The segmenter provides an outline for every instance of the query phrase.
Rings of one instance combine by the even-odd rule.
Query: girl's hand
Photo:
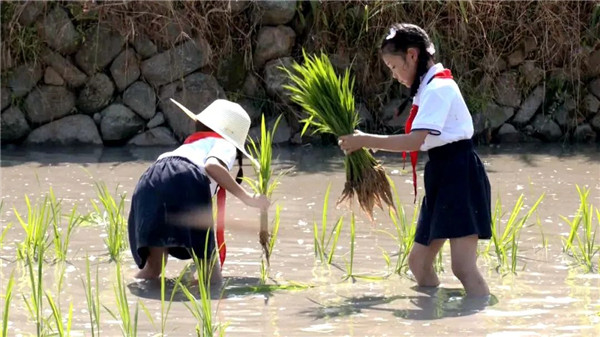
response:
[[[271,203],[269,199],[264,195],[254,194],[252,195],[248,194],[246,199],[245,197],[244,202],[247,206],[252,207],[258,208],[262,210],[267,210]]]
[[[339,137],[338,144],[342,151],[347,155],[357,150],[361,149],[364,145],[364,133],[358,130],[354,130],[354,134],[346,135]]]

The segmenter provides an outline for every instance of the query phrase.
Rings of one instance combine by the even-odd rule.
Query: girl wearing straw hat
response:
[[[160,277],[163,256],[166,264],[168,254],[180,259],[190,259],[194,253],[199,259],[210,259],[217,250],[220,258],[214,266],[222,266],[225,259],[224,222],[225,190],[229,191],[248,206],[264,209],[268,208],[270,201],[264,196],[250,193],[241,186],[241,154],[254,161],[244,148],[250,124],[250,118],[244,109],[238,104],[221,99],[215,101],[199,114],[195,114],[178,102],[170,100],[196,122],[196,132],[189,136],[182,145],[173,151],[162,154],[142,175],[133,193],[128,223],[130,247],[135,261],[140,269],[135,278],[152,279]],[[217,194],[218,209],[216,235],[213,229],[212,197]],[[237,158],[240,168],[235,181],[229,173],[232,169]],[[220,268],[216,267],[212,271],[212,281],[217,282],[221,280]]]
[[[420,286],[435,287],[440,284],[433,267],[433,262],[444,242],[449,238],[453,272],[463,285],[468,296],[489,296],[489,289],[476,264],[478,239],[489,239],[491,235],[491,213],[490,184],[482,162],[474,150],[471,138],[474,131],[472,119],[461,93],[449,70],[433,62],[435,49],[426,32],[420,27],[410,24],[395,24],[383,41],[380,49],[384,63],[391,71],[394,78],[411,90],[413,104],[405,129],[406,134],[389,136],[368,134],[357,131],[353,134],[340,137],[339,142],[341,149],[348,153],[363,147],[399,152],[409,151],[413,170],[414,191],[416,196],[416,173],[417,151],[428,151],[429,160],[425,167],[424,181],[426,194],[423,199],[412,249],[409,256],[409,267]]]

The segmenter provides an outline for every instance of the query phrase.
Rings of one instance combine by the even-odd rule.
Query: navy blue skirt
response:
[[[476,234],[481,239],[489,239],[491,235],[491,199],[490,184],[484,166],[475,151],[471,140],[463,140],[428,150],[429,160],[425,166],[424,178],[425,190],[415,235],[415,242],[426,245],[435,239],[446,239],[463,237]]]
[[[149,247],[167,247],[169,254],[176,258],[183,259],[190,259],[192,251],[198,258],[211,257],[215,249],[215,243],[213,231],[212,204],[209,179],[198,167],[186,159],[179,157],[167,157],[157,161],[148,168],[141,177],[132,196],[128,225],[130,248],[134,259],[139,268],[144,268],[149,252]]]

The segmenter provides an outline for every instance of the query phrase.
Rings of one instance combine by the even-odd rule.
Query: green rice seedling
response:
[[[273,140],[276,130],[283,115],[280,115],[275,122],[271,131],[267,130],[264,113],[261,119],[261,133],[260,140],[249,139],[250,143],[249,148],[251,155],[256,158],[260,166],[253,165],[254,170],[257,177],[257,180],[249,179],[244,179],[255,192],[266,196],[270,198],[278,184],[283,173],[278,176],[271,182],[274,172],[271,166],[272,160],[272,148]],[[268,210],[260,210],[260,222],[259,241],[262,246],[267,265],[269,264],[270,253],[268,247],[269,240],[268,217]]]
[[[103,305],[105,309],[113,318],[119,322],[122,334],[125,337],[137,337],[139,307],[140,305],[139,300],[136,305],[133,315],[130,310],[127,298],[127,291],[121,268],[121,264],[118,260],[116,263],[116,283],[113,287],[117,304],[117,312],[115,313],[105,306]]]
[[[46,324],[46,320],[43,315],[43,266],[44,264],[42,259],[40,258],[35,259],[31,256],[32,252],[28,252],[25,258],[31,290],[29,297],[26,297],[24,293],[22,295],[30,316],[35,321],[37,336],[43,336],[46,332],[47,328]],[[43,256],[44,247],[37,253]],[[34,263],[37,263],[37,269],[34,269]]]
[[[596,244],[596,235],[600,226],[600,212],[598,208],[594,208],[592,204],[588,202],[590,190],[586,188],[582,189],[578,186],[576,186],[579,196],[580,201],[579,208],[572,222],[567,218],[563,216],[560,217],[570,226],[570,232],[568,238],[564,239],[564,251],[574,258],[578,265],[582,266],[586,272],[593,272],[595,268],[593,260],[595,255],[600,253],[600,244]],[[594,212],[596,216],[597,223],[594,222]],[[575,246],[574,242],[578,243]]]
[[[70,301],[69,308],[68,316],[65,323],[63,321],[63,317],[61,312],[59,308],[50,294],[46,291],[46,297],[52,311],[52,316],[56,325],[56,334],[60,337],[66,337],[70,336],[71,329],[73,316],[73,305]]]
[[[128,248],[127,235],[126,220],[124,216],[124,210],[125,194],[120,194],[118,203],[110,193],[104,183],[96,183],[97,195],[99,201],[103,208],[104,212],[101,212],[100,206],[94,201],[92,201],[93,209],[99,214],[104,214],[103,218],[108,236],[105,240],[105,244],[107,245],[111,261],[119,261],[121,253]]]
[[[25,260],[29,257],[35,260],[44,258],[41,253],[46,251],[46,248],[49,244],[49,230],[51,222],[58,221],[59,215],[54,213],[57,203],[51,188],[49,194],[44,197],[43,201],[39,204],[32,204],[28,196],[24,196],[27,208],[27,216],[25,220],[17,210],[13,208],[14,213],[25,232],[25,239],[19,244],[17,253],[20,260]]]
[[[280,221],[280,215],[281,207],[277,204],[275,214],[273,221],[272,228],[272,232],[269,239],[268,248],[267,246],[269,256],[272,254],[274,246],[276,242],[279,229]],[[269,275],[269,263],[266,263],[265,260],[261,260],[261,274],[260,279],[262,283],[266,283],[266,281]]]
[[[350,254],[349,263],[346,264],[346,274],[344,278],[344,280],[346,280],[350,278],[354,281],[355,276],[353,273],[353,267],[355,247],[355,216],[353,212],[351,212],[350,227]]]
[[[12,272],[6,286],[6,290],[4,298],[4,310],[2,316],[2,336],[8,336],[8,324],[10,305],[12,301],[12,297],[14,284],[14,275]]]
[[[517,269],[519,241],[521,231],[526,223],[536,210],[546,194],[542,194],[534,204],[525,214],[523,217],[519,218],[524,206],[524,195],[520,195],[510,214],[503,232],[500,234],[499,224],[502,217],[502,205],[499,198],[496,203],[492,220],[492,239],[488,245],[484,253],[488,254],[493,244],[497,260],[496,270],[501,271],[508,271],[515,274]]]
[[[326,240],[327,229],[328,207],[331,184],[329,184],[326,191],[323,203],[321,229],[319,233],[317,222],[313,223],[315,257],[319,257],[321,263],[331,264],[343,224],[343,217],[338,218],[336,223],[329,233]],[[331,248],[329,246],[331,242]]]
[[[303,120],[305,124],[302,133],[306,132],[309,126],[315,126],[316,132],[332,134],[337,137],[353,133],[358,127],[360,118],[355,106],[353,93],[354,81],[347,68],[343,76],[338,77],[327,55],[323,53],[319,56],[308,56],[303,50],[304,64],[293,63],[292,70],[284,69],[287,73],[293,85],[284,86],[291,94],[291,99],[302,107],[309,117]],[[373,221],[373,209],[375,205],[382,208],[383,203],[393,208],[393,200],[388,180],[383,167],[372,155],[367,149],[361,149],[346,156],[344,160],[346,171],[346,183],[338,204],[347,201],[352,201],[356,195],[361,208],[369,218]]]
[[[192,254],[197,273],[197,279],[199,291],[199,299],[196,298],[184,284],[180,287],[190,302],[185,304],[186,306],[198,322],[196,326],[196,335],[200,337],[205,337],[220,336],[224,335],[225,326],[220,324],[213,324],[213,318],[210,285],[210,281],[213,268],[216,263],[216,253],[210,261],[206,258],[199,260],[195,254]]]
[[[181,281],[186,274],[188,268],[185,268],[175,281],[168,303],[166,301],[166,289],[165,256],[163,256],[161,268],[161,331],[161,336],[165,336],[165,333],[167,324],[167,320],[173,301],[174,297],[178,290],[181,284]]]
[[[54,236],[53,239],[55,251],[55,259],[58,261],[66,261],[70,240],[74,229],[78,227],[83,221],[83,218],[77,215],[76,212],[77,207],[75,205],[67,218],[67,223],[66,230],[60,229],[60,221],[52,221],[53,227],[53,232]],[[58,211],[54,214],[61,214],[60,209],[60,204],[56,204],[58,205]]]
[[[83,278],[82,281],[85,292],[88,315],[89,315],[91,330],[91,337],[95,337],[100,335],[100,302],[99,291],[98,266],[96,267],[95,280],[95,286],[96,287],[92,288],[92,280],[90,270],[90,264],[88,256],[86,254],[86,266],[85,281]]]

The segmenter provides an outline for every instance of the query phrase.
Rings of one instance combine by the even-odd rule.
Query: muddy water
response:
[[[600,207],[600,155],[597,147],[563,149],[562,147],[478,148],[489,173],[494,199],[500,198],[505,210],[511,209],[519,195],[525,194],[525,206],[530,207],[543,192],[546,196],[537,213],[543,232],[531,221],[523,232],[519,249],[519,271],[517,275],[502,275],[494,270],[495,259],[480,257],[479,264],[495,297],[489,304],[464,298],[458,281],[451,273],[449,247],[444,246],[442,284],[436,292],[418,289],[410,278],[393,275],[379,280],[359,278],[354,282],[343,279],[349,256],[349,228],[346,220],[332,267],[321,266],[314,257],[312,223],[320,220],[326,186],[331,181],[333,198],[340,194],[344,179],[341,157],[337,150],[311,147],[275,150],[277,169],[294,168],[283,180],[273,200],[282,207],[280,233],[271,261],[271,284],[300,283],[311,287],[294,290],[251,291],[251,286],[259,284],[261,250],[257,242],[258,214],[232,198],[228,200],[227,229],[228,257],[223,271],[227,285],[222,293],[215,293],[212,302],[216,321],[226,325],[226,336],[368,336],[433,335],[542,336],[553,335],[576,336],[600,336],[600,274],[586,274],[570,267],[571,259],[563,254],[561,238],[569,231],[559,216],[573,217],[579,203],[575,184],[591,188],[590,202]],[[22,213],[25,209],[24,194],[35,200],[52,188],[67,211],[76,203],[80,212],[91,211],[90,199],[95,197],[94,181],[104,181],[112,191],[117,186],[130,197],[140,173],[165,149],[113,149],[23,150],[3,149],[1,160],[2,227],[13,222],[0,252],[2,295],[13,269],[17,280],[9,318],[9,336],[29,335],[35,332],[21,294],[30,295],[26,275],[16,259],[15,246],[23,237],[23,231],[16,222],[12,207]],[[85,271],[85,256],[89,254],[93,270],[99,269],[101,304],[116,312],[114,291],[115,265],[109,262],[103,242],[105,231],[95,225],[77,228],[72,238],[67,265],[45,263],[44,288],[59,300],[66,316],[69,303],[73,303],[73,335],[91,336],[82,279]],[[398,244],[380,230],[394,231],[387,215],[379,211],[375,224],[368,223],[361,214],[357,214],[356,252],[354,258],[354,274],[366,276],[383,276],[389,272],[382,252],[390,253],[393,265]],[[153,282],[138,283],[132,278],[137,269],[127,252],[123,265],[131,310],[138,301],[146,306],[154,323],[140,310],[139,335],[149,336],[160,332],[160,288]],[[166,333],[170,336],[195,335],[196,321],[185,305],[187,301],[177,295],[167,319]],[[400,155],[380,155],[397,187],[408,214],[412,216],[412,186],[409,172],[402,171]],[[120,336],[119,323],[102,308],[101,316],[102,336]],[[169,260],[168,277],[174,277],[188,262]],[[348,211],[331,208],[329,223]],[[57,275],[64,275],[64,286],[58,291]],[[421,158],[419,168],[421,174],[425,158]],[[423,193],[421,175],[419,193]]]

